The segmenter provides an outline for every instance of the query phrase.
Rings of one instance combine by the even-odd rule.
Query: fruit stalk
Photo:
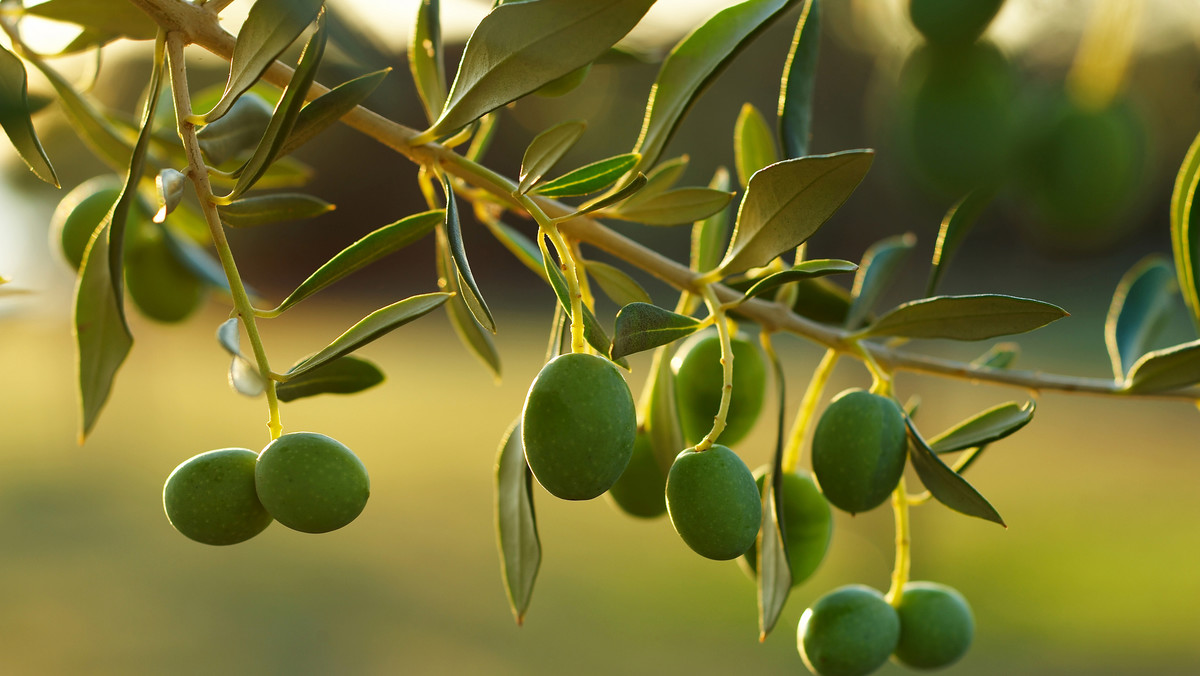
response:
[[[713,445],[725,428],[733,389],[733,365],[734,357],[731,339],[731,335],[724,308],[711,285],[704,285],[701,290],[703,298],[709,309],[716,326],[721,347],[721,359],[723,380],[719,410],[714,418],[712,430],[694,447],[697,452],[705,451]]]
[[[561,262],[561,268],[566,279],[571,306],[571,323],[572,353],[585,353],[586,347],[584,335],[583,310],[583,296],[581,288],[581,279],[579,267],[571,249],[562,236],[557,224],[545,213],[539,205],[526,195],[514,192],[517,199],[539,226],[538,242],[544,256],[548,255],[542,242],[542,234],[550,238]]]
[[[822,397],[825,388],[838,360],[839,354],[837,350],[829,349],[825,353],[816,368],[804,394],[785,448],[782,468],[785,473],[794,472],[799,464],[803,440],[812,421],[818,404]]]
[[[892,495],[892,501],[895,520],[896,537],[895,542],[895,561],[892,575],[891,586],[886,596],[889,603],[894,607],[899,607],[903,593],[903,589],[909,579],[911,563],[911,540],[908,497],[903,476]]]

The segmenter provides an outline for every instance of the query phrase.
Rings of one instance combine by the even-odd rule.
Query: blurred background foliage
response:
[[[515,628],[501,588],[492,524],[492,466],[495,448],[541,362],[554,296],[480,229],[465,223],[473,269],[497,315],[505,377],[500,385],[456,343],[447,320],[435,314],[365,349],[390,379],[362,396],[309,399],[284,406],[285,427],[326,433],[353,447],[372,471],[373,499],[355,525],[331,535],[308,537],[277,526],[237,548],[208,548],[179,537],[161,515],[161,484],[173,466],[204,449],[265,444],[265,408],[228,390],[225,356],[211,335],[228,310],[217,299],[180,327],[135,320],[136,346],[103,420],[85,448],[76,447],[72,347],[67,318],[72,276],[46,245],[48,217],[61,194],[43,186],[6,152],[0,272],[35,294],[0,300],[0,369],[6,384],[0,407],[0,672],[21,674],[132,673],[799,673],[793,629],[805,605],[833,587],[855,581],[886,588],[892,553],[890,513],[838,516],[831,554],[815,577],[794,592],[783,621],[763,647],[756,643],[754,587],[733,564],[702,561],[684,546],[665,520],[637,522],[600,500],[576,505],[537,494],[545,558],[525,628]],[[1122,273],[1147,252],[1169,252],[1167,207],[1174,173],[1200,124],[1200,1],[1010,0],[980,42],[947,49],[926,45],[909,23],[902,0],[826,0],[815,100],[813,152],[872,146],[879,156],[862,187],[809,245],[812,256],[857,259],[873,240],[906,230],[918,235],[918,252],[891,300],[919,296],[941,216],[968,190],[984,184],[997,192],[942,283],[944,293],[1002,292],[1054,301],[1074,316],[1023,339],[1019,367],[1102,377],[1109,371],[1101,330],[1110,295]],[[990,451],[971,478],[1008,520],[1007,532],[932,505],[914,512],[914,576],[955,585],[973,603],[980,631],[973,651],[947,674],[1193,674],[1200,671],[1200,554],[1195,411],[1185,405],[1045,395],[1033,426]],[[349,129],[336,128],[298,153],[316,172],[309,190],[339,208],[312,221],[230,233],[243,275],[266,297],[280,298],[337,250],[383,224],[423,209],[412,164]],[[635,142],[658,55],[720,3],[667,3],[630,42],[635,55],[593,66],[583,87],[559,98],[524,99],[505,112],[487,165],[515,176],[525,144],[540,130],[563,119],[586,118],[590,130],[563,163],[575,166],[628,149]],[[765,32],[700,99],[663,156],[690,155],[683,183],[705,185],[717,166],[733,166],[732,127],[743,101],[771,114],[795,13]],[[273,363],[285,364],[323,344],[378,304],[435,288],[433,244],[426,240],[263,326]],[[329,83],[389,65],[396,68],[368,105],[414,128],[425,122],[403,60],[411,6],[330,0],[335,47],[319,78]],[[923,396],[920,423],[933,431],[1022,392],[902,375],[898,392]],[[132,114],[147,70],[145,43],[106,53],[95,95]],[[67,188],[108,170],[83,151],[52,105],[34,119]],[[686,259],[688,232],[615,222],[612,226],[679,260]],[[782,340],[794,404],[820,353],[801,341]],[[445,3],[452,62],[486,3]],[[766,422],[738,449],[752,467],[767,461],[774,440]],[[223,81],[222,61],[196,50],[191,68],[197,86]],[[849,362],[839,368],[829,392],[866,383],[866,373]],[[1181,309],[1163,344],[1190,339]],[[660,305],[674,304],[668,289],[637,273]],[[938,345],[937,353],[970,360],[975,346]],[[635,358],[631,383],[637,392],[648,362]],[[79,59],[77,76],[86,79],[95,62]]]

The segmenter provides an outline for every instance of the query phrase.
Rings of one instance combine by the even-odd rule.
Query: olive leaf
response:
[[[992,200],[994,193],[988,190],[977,189],[955,204],[947,213],[942,222],[933,255],[925,296],[933,296],[949,262],[983,210]]]
[[[678,454],[685,446],[676,400],[675,383],[670,364],[671,358],[671,345],[662,345],[654,351],[641,405],[643,425],[649,438],[654,457],[661,471],[666,475]]]
[[[901,336],[911,338],[940,338],[958,340],[979,340],[1031,331],[1069,315],[1066,311],[1055,305],[1041,301],[998,294],[981,294],[960,296],[937,296],[903,303],[877,319],[862,332],[867,336]]]
[[[901,265],[915,244],[915,238],[910,232],[880,240],[867,249],[857,272],[851,292],[852,301],[844,323],[847,328],[856,329],[865,321],[882,293],[892,282]]]
[[[500,117],[497,111],[484,116],[478,120],[476,129],[464,157],[475,162],[480,162],[489,148],[499,124]]]
[[[987,444],[1004,438],[1021,429],[1032,420],[1036,406],[1032,400],[1022,405],[1012,401],[993,407],[959,423],[953,427],[928,440],[929,447],[935,454],[948,453]]]
[[[1157,255],[1151,255],[1141,260],[1122,277],[1112,299],[1105,326],[1105,339],[1116,379],[1123,380],[1138,358],[1146,352],[1149,345],[1169,321],[1172,296],[1176,288],[1173,272],[1168,261]]]
[[[545,249],[541,249],[541,255],[544,274],[551,285],[561,305],[569,317],[571,317],[571,301],[566,280],[558,265]],[[586,304],[581,304],[584,328],[584,336],[587,343],[602,354],[608,356],[612,346],[611,341],[590,309]],[[612,361],[628,369],[628,363],[621,357],[612,357]],[[544,239],[539,243],[544,247]]]
[[[777,389],[777,403],[778,407],[776,443],[769,476],[763,486],[763,514],[757,550],[756,580],[759,615],[760,642],[764,641],[779,619],[787,600],[793,581],[784,532],[786,527],[783,482],[783,461],[785,441],[786,399],[786,383],[782,364],[774,350],[768,350]]]
[[[920,479],[935,499],[952,509],[961,513],[994,522],[1002,526],[1007,527],[1003,520],[991,504],[969,483],[939,459],[916,429],[911,419],[906,417],[909,453],[912,465]]]
[[[837,274],[857,271],[858,266],[852,262],[838,259],[812,259],[796,264],[792,268],[769,275],[756,281],[745,293],[745,298],[755,297],[777,288],[785,284]]]
[[[375,311],[358,322],[320,351],[292,367],[281,379],[284,382],[333,360],[348,354],[400,327],[434,310],[450,298],[450,293],[436,292],[411,297],[397,302]]]
[[[739,182],[742,187],[746,187],[753,174],[779,160],[773,135],[761,113],[751,103],[744,103],[735,124],[734,142],[735,165]]]
[[[630,31],[653,4],[654,0],[542,0],[504,4],[495,8],[480,22],[468,40],[446,103],[437,121],[418,138],[426,141],[454,133],[485,114],[536,90],[542,86],[595,60]]]
[[[492,333],[496,333],[496,325],[493,317],[482,296],[471,271],[464,247],[455,195],[448,176],[443,173],[441,183],[446,203],[444,223],[448,239],[450,251],[462,283],[463,298],[475,319],[485,328]]]
[[[126,0],[47,0],[41,3],[23,8],[25,14],[80,26],[88,37],[86,41],[98,46],[119,38],[138,40],[155,39],[157,26],[148,15]]]
[[[641,201],[632,206],[625,204],[614,210],[605,212],[606,216],[653,226],[667,226],[685,224],[705,219],[722,211],[732,200],[734,193],[706,188],[693,187],[669,190],[647,200]]]
[[[222,96],[210,111],[203,116],[206,123],[211,123],[223,116],[238,97],[257,82],[266,70],[305,29],[318,18],[324,4],[323,0],[255,0],[238,35],[231,59],[229,76]],[[308,91],[306,85],[300,99]]]
[[[32,123],[27,90],[27,73],[22,59],[0,46],[0,125],[24,162],[38,178],[59,188],[57,176],[43,148]]]
[[[626,205],[631,206],[646,201],[663,193],[672,188],[680,179],[690,163],[690,158],[686,154],[661,162],[645,175],[646,183],[637,193],[626,201]]]
[[[552,180],[540,184],[533,189],[532,193],[552,198],[587,195],[608,187],[627,173],[636,165],[640,157],[637,153],[628,153],[597,161],[579,168]]]
[[[699,272],[711,269],[717,265],[726,246],[730,224],[730,209],[724,209],[693,224],[690,255],[690,266],[692,270]],[[717,169],[709,184],[710,189],[728,192],[731,188],[731,179],[728,171],[722,167]]]
[[[289,154],[335,123],[358,106],[380,85],[391,69],[385,68],[358,77],[343,83],[304,105],[301,109],[289,134],[277,153],[278,158]]]
[[[643,154],[639,169],[655,163],[683,117],[699,95],[752,39],[798,0],[748,0],[718,12],[702,25],[694,30],[672,49],[663,62],[651,91],[642,128],[634,150]]]
[[[218,207],[222,222],[227,226],[235,228],[255,227],[285,221],[292,221],[308,219],[327,213],[335,209],[334,205],[311,195],[296,193],[278,193],[240,199]]]
[[[634,302],[653,303],[649,295],[641,285],[626,273],[615,267],[601,262],[588,260],[585,264],[586,270],[597,282],[601,289],[613,302],[622,307]]]
[[[612,358],[616,359],[635,353],[667,344],[696,332],[704,325],[695,318],[668,311],[651,304],[635,302],[622,307],[616,316],[615,336],[612,348]]]
[[[727,276],[765,265],[781,253],[794,248],[808,239],[841,206],[863,179],[872,162],[874,154],[871,150],[853,150],[829,155],[811,156],[779,162],[759,171],[751,178],[739,208],[733,239],[718,269],[722,275]]]
[[[348,355],[328,362],[278,385],[276,389],[277,398],[284,403],[303,398],[324,394],[351,394],[360,392],[382,383],[385,378],[384,373],[373,362],[357,357]]]
[[[440,19],[440,0],[420,0],[415,24],[408,46],[408,58],[410,70],[419,96],[429,121],[433,122],[444,105],[446,97],[446,81]]]
[[[238,318],[232,318],[219,325],[217,332],[217,338],[220,345],[231,355],[232,359],[228,372],[228,382],[233,389],[240,394],[250,397],[257,397],[265,391],[267,383],[258,370],[240,351],[240,326]]]
[[[526,149],[521,165],[517,192],[523,194],[529,192],[558,161],[575,145],[586,129],[586,121],[572,120],[557,125],[537,135]]]
[[[982,355],[971,362],[971,366],[998,369],[1008,369],[1019,354],[1019,344],[1006,342],[996,344]]]
[[[812,132],[813,95],[820,37],[820,0],[808,0],[800,15],[783,72],[778,110],[779,133],[786,158],[796,158],[808,155]]]
[[[324,264],[304,281],[271,312],[277,314],[351,274],[392,253],[419,240],[435,228],[444,218],[444,211],[439,209],[415,214],[373,231],[341,251]]]
[[[137,197],[137,186],[145,172],[147,151],[152,133],[152,125],[162,85],[165,54],[164,41],[161,37],[156,42],[155,59],[142,116],[142,127],[130,158],[124,186],[117,200],[94,234],[85,250],[75,289],[73,315],[77,352],[77,369],[81,418],[79,437],[81,444],[93,428],[107,400],[117,372],[131,350],[133,339],[126,320],[123,303],[123,254],[124,232],[130,209]]]
[[[1186,154],[1176,178],[1172,194],[1170,209],[1170,230],[1172,247],[1180,291],[1191,313],[1194,324],[1200,331],[1200,280],[1195,269],[1200,265],[1200,238],[1192,221],[1193,204],[1200,179],[1200,134],[1198,134]]]
[[[71,84],[40,58],[31,62],[46,78],[54,90],[62,106],[62,110],[72,128],[93,153],[115,170],[126,169],[129,163],[132,145],[111,123],[107,118],[77,92]]]
[[[624,185],[611,192],[584,203],[574,212],[569,216],[572,218],[588,214],[622,202],[637,194],[647,183],[647,179],[644,174],[638,173]]]
[[[528,608],[541,559],[541,549],[533,500],[533,476],[526,463],[523,449],[520,418],[510,426],[502,439],[497,457],[495,470],[496,492],[496,524],[501,561],[501,570],[505,588],[516,622],[520,625]]]
[[[1197,340],[1150,352],[1138,359],[1130,369],[1124,383],[1124,391],[1141,394],[1168,391],[1200,383],[1200,340]]]
[[[478,358],[492,373],[494,378],[499,381],[501,374],[500,357],[490,334],[478,323],[462,296],[461,278],[451,255],[448,239],[443,229],[439,228],[437,232],[437,251],[436,261],[440,289],[455,295],[446,302],[447,314],[455,331],[463,345]]]

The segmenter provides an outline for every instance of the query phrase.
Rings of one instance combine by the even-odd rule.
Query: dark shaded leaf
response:
[[[218,207],[222,222],[229,227],[238,228],[256,227],[286,221],[294,221],[312,218],[333,211],[335,206],[314,196],[298,193],[278,193],[239,199],[227,205],[222,205]]]
[[[391,69],[387,68],[366,74],[345,82],[306,104],[302,107],[289,134],[277,153],[278,157],[286,156],[332,125],[359,105],[380,85]]]
[[[447,314],[455,331],[463,345],[482,362],[492,373],[497,382],[501,374],[500,358],[490,334],[478,322],[463,299],[459,273],[451,255],[447,238],[443,230],[439,229],[437,235],[437,268],[440,289],[456,295],[447,301]]]
[[[586,121],[574,120],[559,124],[541,133],[533,139],[524,154],[519,175],[518,192],[524,194],[537,184],[574,145],[586,130]]]
[[[603,292],[620,307],[636,302],[647,303],[653,303],[649,295],[638,282],[621,270],[613,266],[597,261],[586,261],[585,266],[587,271],[597,282]]]
[[[1023,405],[1010,402],[993,407],[957,424],[944,432],[928,440],[929,447],[935,453],[947,453],[987,444],[1004,438],[1021,429],[1032,420],[1037,405],[1030,401]]]
[[[981,213],[992,200],[994,193],[989,190],[977,189],[955,204],[946,214],[941,225],[932,260],[930,276],[928,281],[925,296],[933,296],[949,262]]]
[[[464,247],[455,195],[448,176],[443,173],[441,182],[446,202],[444,222],[448,239],[449,248],[461,281],[462,297],[475,318],[481,325],[492,333],[496,333],[496,325],[494,319],[483,298],[471,271]]]
[[[760,642],[764,641],[777,622],[785,606],[793,581],[784,533],[785,525],[785,513],[783,499],[783,460],[785,440],[786,398],[786,386],[782,364],[773,350],[767,350],[772,363],[777,392],[777,439],[769,476],[763,487],[763,514],[758,541],[756,575],[759,616]]]
[[[1196,136],[1186,155],[1175,180],[1170,207],[1170,230],[1172,247],[1180,291],[1192,315],[1193,322],[1200,331],[1200,279],[1195,271],[1200,264],[1200,234],[1191,219],[1197,186],[1200,182],[1200,135]]]
[[[534,189],[532,193],[552,198],[585,195],[593,193],[608,187],[627,173],[638,161],[640,157],[637,153],[627,153],[591,163],[538,186]]]
[[[729,204],[733,197],[734,193],[704,188],[693,187],[670,190],[645,201],[640,201],[635,205],[623,205],[615,210],[604,214],[611,217],[653,226],[668,226],[690,223],[707,218],[722,211]]]
[[[691,243],[690,264],[693,271],[705,272],[716,267],[727,245],[730,227],[730,209],[724,209],[703,220],[696,222],[693,226]],[[709,188],[720,191],[728,191],[732,188],[729,172],[723,168],[718,168],[709,184]]]
[[[1123,380],[1138,358],[1146,352],[1149,345],[1169,321],[1171,300],[1176,287],[1170,263],[1160,256],[1152,255],[1140,261],[1122,277],[1112,299],[1105,326],[1105,337],[1116,380]]]
[[[761,113],[751,103],[744,103],[735,124],[734,142],[735,165],[740,186],[746,187],[752,174],[780,160],[773,135]]]
[[[975,488],[938,458],[918,432],[910,419],[906,419],[909,442],[909,451],[912,464],[922,483],[938,501],[958,512],[990,521],[1008,527],[995,509]]]
[[[820,37],[820,0],[808,0],[800,16],[784,69],[778,111],[780,138],[786,158],[798,158],[808,155],[812,132],[813,95]]]
[[[775,273],[759,280],[745,292],[746,299],[761,295],[778,287],[789,283],[836,274],[853,272],[857,270],[858,266],[851,262],[838,259],[814,259],[799,263],[787,270]]]
[[[14,147],[22,159],[38,178],[59,188],[58,179],[43,148],[32,123],[27,90],[27,75],[24,64],[19,58],[0,46],[0,124]]]
[[[916,239],[910,232],[881,240],[872,245],[865,253],[856,276],[851,292],[852,302],[845,321],[845,326],[850,329],[857,329],[866,319],[874,307],[880,295],[893,281],[907,255],[915,245]]]
[[[647,303],[632,303],[623,307],[616,316],[615,336],[612,348],[612,358],[616,359],[642,351],[665,345],[694,333],[701,328],[701,322],[693,317],[677,314]]]
[[[1131,367],[1124,386],[1125,391],[1139,394],[1169,391],[1200,383],[1200,340],[1150,352],[1144,355]]]
[[[428,119],[432,123],[441,111],[446,100],[446,81],[440,19],[440,0],[420,0],[414,29],[408,44],[408,55],[409,67]]]
[[[880,317],[863,332],[866,336],[901,336],[911,338],[941,338],[957,340],[979,340],[1031,331],[1069,315],[1063,308],[1041,301],[998,294],[983,294],[960,296],[940,296],[903,303]]]
[[[723,275],[737,274],[750,268],[764,266],[781,253],[796,247],[808,239],[845,201],[863,179],[873,160],[873,150],[856,150],[828,155],[812,156],[779,162],[756,173],[751,179],[740,206],[732,242],[719,268]]]
[[[385,377],[382,371],[374,364],[364,359],[353,356],[343,356],[277,385],[276,392],[279,401],[288,402],[321,394],[351,394],[363,391],[383,382]]]
[[[519,419],[512,424],[502,440],[496,462],[496,523],[501,561],[501,570],[505,588],[516,622],[520,625],[528,608],[541,559],[541,548],[533,500],[532,475],[525,460],[520,423]]]

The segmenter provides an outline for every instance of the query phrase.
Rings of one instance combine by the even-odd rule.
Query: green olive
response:
[[[719,337],[714,329],[697,334],[685,341],[674,357],[671,364],[675,379],[676,398],[685,442],[690,445],[696,444],[712,429],[714,416],[718,413],[724,380]],[[756,344],[742,335],[732,336],[731,344],[734,357],[732,391],[725,429],[716,441],[730,446],[743,439],[752,429],[760,413],[765,395],[766,375],[765,362]]]
[[[557,97],[562,96],[576,89],[586,78],[591,68],[592,63],[589,63],[547,83],[535,91],[533,94],[544,97]]]
[[[909,8],[910,17],[914,26],[930,43],[949,44],[965,44],[973,42],[981,36],[1001,8],[1004,0],[911,0]]]
[[[193,457],[176,467],[166,480],[163,491],[163,504],[167,517],[176,530],[191,539],[208,545],[227,545],[242,542],[262,532],[273,520],[258,498],[255,487],[255,462],[258,454],[243,448],[228,448],[206,452]]]
[[[666,488],[666,504],[673,527],[689,547],[702,556],[717,560],[730,560],[743,555],[754,543],[760,526],[762,510],[759,493],[752,474],[740,457],[727,447],[716,445],[700,453],[693,449],[686,449],[677,456],[668,474]]]
[[[860,585],[848,585],[828,593],[804,611],[798,626],[798,650],[807,667],[818,676],[866,676],[883,665],[896,647],[901,631],[900,620],[896,611],[877,590]]]
[[[643,430],[639,429],[628,465],[617,481],[608,491],[608,495],[621,510],[632,516],[643,518],[655,518],[666,512],[665,491],[666,476],[660,467],[654,455],[649,435]]]
[[[816,427],[812,441],[812,466],[823,493],[831,504],[852,514],[869,510],[883,503],[898,484],[904,469],[907,451],[907,433],[904,413],[892,399],[853,388],[839,394],[826,409]]]
[[[255,482],[259,498],[266,509],[277,521],[292,529],[308,533],[322,533],[338,529],[352,522],[364,509],[370,493],[369,477],[365,466],[349,448],[330,437],[315,433],[302,432],[283,435],[266,446],[259,456],[255,469]]]
[[[144,234],[129,243],[125,258],[125,282],[133,303],[141,313],[148,318],[165,323],[174,323],[184,320],[200,307],[207,294],[206,285],[182,263],[168,245],[158,226],[147,227]]]
[[[602,357],[581,353],[559,355],[546,364],[530,386],[522,413],[522,437],[527,462],[535,478],[551,494],[563,499],[580,500],[595,498],[611,488],[627,467],[634,448],[637,426],[635,405],[627,384],[612,362]]]
[[[829,546],[832,534],[832,514],[829,504],[807,472],[797,471],[783,474],[782,495],[784,514],[783,527],[793,587],[800,585],[814,573],[824,558]],[[739,561],[750,576],[754,577],[757,570],[757,542]],[[755,471],[756,482],[761,494],[768,467],[764,465]]]
[[[909,582],[904,587],[897,609],[900,621],[900,638],[894,653],[896,660],[910,667],[920,669],[936,669],[948,666],[959,660],[968,650],[974,634],[974,622],[972,612],[964,597],[955,589],[934,582]]]
[[[123,188],[123,181],[115,175],[101,175],[90,179],[73,188],[59,203],[52,216],[49,233],[52,249],[59,252],[72,268],[78,270],[92,234],[117,201]],[[133,208],[127,227],[126,252],[131,241],[149,221],[148,207],[139,199]]]

